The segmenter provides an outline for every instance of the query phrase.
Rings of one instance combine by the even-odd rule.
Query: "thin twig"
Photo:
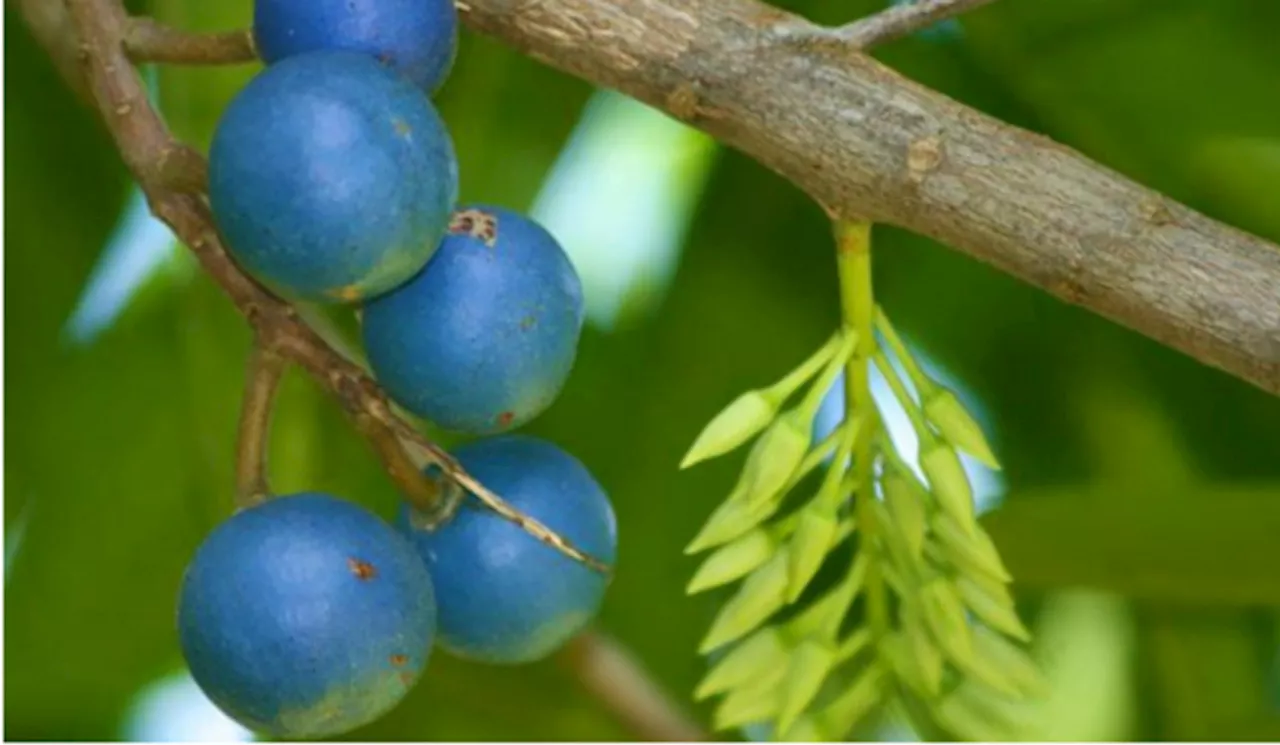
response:
[[[136,62],[150,62],[198,65],[214,65],[244,63],[256,60],[257,56],[252,33],[247,29],[218,33],[202,34],[183,32],[146,17],[134,17],[129,20],[123,42],[129,57]]]
[[[903,38],[928,26],[990,3],[995,0],[917,0],[908,4],[896,5],[879,12],[842,25],[828,27],[818,26],[800,18],[786,17],[771,24],[767,30],[770,41],[800,48],[828,49],[838,54],[848,55],[865,53],[874,47]]]
[[[129,19],[123,41],[127,54],[133,61],[204,66],[248,63],[259,59],[252,29],[239,29],[231,31],[210,33],[192,32],[170,26],[152,18],[135,16]],[[61,2],[47,0],[8,0],[18,2],[61,7]],[[460,0],[455,3],[460,10],[469,10],[470,6]]]
[[[391,420],[391,424],[402,438],[443,471],[445,475],[502,517],[515,524],[542,542],[606,575],[611,574],[611,568],[606,564],[578,549],[561,536],[531,516],[521,513],[466,472],[450,454],[403,420],[396,417]]]
[[[832,30],[834,36],[843,42],[861,50],[897,40],[939,22],[962,14],[993,2],[993,0],[915,0],[915,2],[895,6],[875,14]]]
[[[275,398],[281,378],[287,366],[287,360],[273,348],[269,339],[257,337],[248,358],[244,393],[238,430],[236,472],[236,498],[238,507],[245,508],[261,503],[270,496],[267,466],[267,455],[271,421]]]
[[[557,655],[557,661],[568,670],[629,729],[648,741],[692,742],[709,740],[706,733],[685,714],[647,674],[626,648],[600,630],[589,630],[576,638]]]
[[[119,151],[147,196],[153,213],[174,230],[262,337],[273,339],[277,351],[313,376],[338,399],[353,425],[373,446],[388,473],[411,504],[428,514],[439,507],[443,498],[438,483],[424,475],[402,445],[399,433],[413,433],[412,438],[428,444],[447,474],[469,490],[479,490],[483,501],[542,541],[601,572],[608,566],[574,547],[568,541],[520,513],[470,477],[447,454],[394,414],[383,392],[364,370],[331,348],[297,314],[292,307],[245,275],[228,256],[216,231],[206,200],[189,189],[200,177],[173,164],[191,164],[199,157],[175,140],[148,101],[142,81],[124,51],[123,37],[130,24],[120,0],[65,0],[80,41],[79,57],[86,80]]]

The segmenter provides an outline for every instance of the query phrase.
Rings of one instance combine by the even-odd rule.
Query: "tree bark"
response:
[[[1280,248],[1194,212],[1046,138],[1007,125],[906,79],[794,16],[751,0],[468,0],[459,6],[468,25],[556,68],[642,100],[748,154],[791,181],[835,213],[897,225],[939,240],[1070,302],[1085,307],[1274,394],[1280,394]]]

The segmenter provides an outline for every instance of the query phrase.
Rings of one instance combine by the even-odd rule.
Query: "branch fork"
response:
[[[650,104],[740,150],[791,181],[837,216],[892,224],[935,239],[1068,302],[1078,304],[1271,393],[1280,391],[1280,247],[1198,214],[1046,138],[1000,122],[897,75],[861,52],[993,0],[917,0],[842,26],[826,29],[756,0],[554,0],[536,3],[501,0],[469,0],[457,4],[464,23],[556,68]],[[244,50],[224,50],[218,56],[163,55],[201,64],[244,61]],[[167,29],[163,36],[178,47],[207,48],[207,38]],[[163,57],[143,44],[132,49],[135,60]]]
[[[786,17],[776,22],[771,30],[774,37],[790,43],[826,46],[848,53],[862,53],[874,47],[903,38],[932,25],[988,4],[995,0],[916,0],[908,3],[897,5],[869,16],[836,27],[816,27],[809,23]]]
[[[450,455],[393,412],[384,393],[365,371],[335,351],[286,303],[243,273],[226,254],[203,194],[208,169],[202,156],[174,139],[146,98],[144,86],[128,54],[128,40],[133,39],[135,58],[143,51],[179,47],[210,51],[194,57],[205,62],[227,59],[245,50],[221,37],[219,42],[166,30],[153,22],[130,20],[119,0],[65,0],[71,23],[80,40],[77,56],[101,114],[125,160],[146,195],[154,213],[188,245],[208,273],[220,284],[254,328],[256,339],[251,359],[241,422],[237,469],[238,500],[243,507],[265,498],[265,447],[274,393],[286,363],[298,363],[339,400],[356,429],[370,441],[386,469],[410,503],[430,515],[442,505],[441,487],[423,473],[404,448],[404,439],[453,480],[499,514],[548,545],[599,572],[609,574],[610,568],[540,523],[518,511],[466,473]],[[139,39],[150,40],[139,48]]]

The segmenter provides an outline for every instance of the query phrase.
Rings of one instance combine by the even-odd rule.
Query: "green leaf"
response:
[[[742,498],[752,507],[760,507],[770,502],[777,502],[783,494],[783,490],[801,465],[811,445],[812,427],[812,418],[796,408],[779,416],[759,439],[748,456],[743,472],[747,488]]]
[[[980,619],[994,629],[1025,642],[1030,641],[1031,635],[1018,616],[1012,596],[1001,586],[995,583],[980,582],[965,576],[959,576],[955,582],[956,588],[965,604]]]
[[[944,667],[943,653],[932,638],[923,620],[911,614],[904,625],[904,632],[910,655],[913,661],[924,696],[931,697],[938,695],[941,687]]]
[[[929,482],[932,494],[936,497],[941,510],[951,517],[966,533],[972,534],[976,528],[972,491],[966,474],[953,447],[941,442],[936,442],[924,447],[920,456],[920,466]]]
[[[784,605],[788,574],[788,552],[784,549],[777,552],[769,562],[757,569],[747,578],[738,592],[720,611],[700,646],[699,652],[704,654],[741,637],[757,627]]]
[[[882,487],[889,515],[892,519],[892,525],[902,540],[911,557],[918,562],[922,558],[925,536],[927,515],[924,499],[925,495],[914,488],[903,475],[891,470],[882,478]]]
[[[942,656],[936,646],[930,641],[930,651],[923,657],[917,656],[913,632],[903,631],[897,631],[886,634],[880,641],[878,647],[880,656],[889,666],[900,682],[922,699],[927,701],[937,694],[937,690],[931,681],[935,658],[939,664],[937,666],[939,676],[942,671]]]
[[[720,456],[737,448],[770,424],[777,414],[780,401],[770,398],[766,391],[754,390],[742,394],[714,417],[696,439],[680,463],[680,468],[685,469],[703,461]]]
[[[748,724],[767,721],[775,718],[781,706],[779,685],[784,678],[786,667],[781,666],[770,671],[751,685],[734,690],[721,701],[714,714],[714,727],[718,730],[730,729]]]
[[[777,549],[777,544],[767,531],[760,528],[756,528],[722,546],[705,559],[686,588],[687,594],[693,594],[726,584],[746,575],[767,561]]]
[[[869,568],[869,560],[867,554],[860,552],[843,581],[787,622],[786,631],[791,638],[799,640],[812,635],[820,635],[826,637],[834,637],[849,607],[862,588]]]
[[[1046,696],[1048,692],[1047,684],[1037,665],[1023,649],[998,634],[982,628],[975,628],[974,635],[975,659],[987,661],[1014,685],[1020,695],[1038,698]]]
[[[761,505],[749,505],[743,497],[746,484],[745,479],[740,479],[735,489],[707,520],[698,534],[685,549],[685,554],[693,554],[710,549],[736,539],[753,529],[775,512],[778,506],[777,502],[767,502]]]
[[[720,456],[735,449],[769,425],[777,414],[781,404],[822,369],[841,348],[842,336],[836,333],[826,344],[785,377],[767,388],[753,390],[742,394],[708,423],[682,461],[679,468],[684,469],[703,461]]]
[[[695,691],[695,698],[699,700],[739,687],[778,668],[785,667],[791,650],[776,627],[764,627],[745,639],[731,650],[712,667]]]
[[[979,742],[1005,741],[1012,738],[1012,734],[1007,727],[996,720],[968,694],[968,686],[963,686],[957,691],[946,697],[933,708],[933,715],[939,724],[955,735],[970,741]]]
[[[794,602],[798,599],[820,568],[824,560],[834,546],[839,527],[836,516],[816,506],[810,506],[801,511],[797,528],[789,544],[789,565],[787,601]]]
[[[800,716],[789,729],[783,731],[783,735],[777,740],[783,742],[821,742],[829,739],[821,729],[816,719],[809,716]]]
[[[804,640],[792,653],[782,688],[782,701],[776,724],[777,731],[788,732],[818,693],[837,660],[837,651],[831,645],[816,639]]]
[[[872,665],[862,670],[851,685],[833,701],[822,709],[816,717],[822,731],[834,739],[842,739],[860,723],[863,719],[879,702],[883,693],[884,671],[877,665]]]
[[[973,656],[972,633],[967,620],[964,606],[954,586],[943,578],[939,578],[926,584],[921,588],[919,601],[923,618],[940,646],[950,659],[956,661],[965,660]]]
[[[925,416],[938,430],[944,439],[957,448],[966,452],[985,465],[993,469],[999,470],[1000,466],[991,449],[981,428],[952,391],[940,387],[923,402],[923,411]]]
[[[937,538],[936,549],[931,542],[926,544],[926,553],[935,553],[943,562],[952,564],[963,571],[980,573],[1001,582],[1010,582],[1012,578],[994,544],[985,531],[980,528],[968,533],[949,516],[938,512],[931,521],[933,533]]]

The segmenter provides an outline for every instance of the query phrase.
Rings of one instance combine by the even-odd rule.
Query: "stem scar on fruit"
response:
[[[492,248],[496,246],[498,235],[498,221],[496,215],[477,209],[468,209],[457,212],[452,216],[448,228],[449,234],[462,235],[467,235],[483,242],[487,247]]]
[[[371,563],[352,557],[347,562],[350,570],[359,580],[366,581],[376,578],[377,574],[377,570]]]

